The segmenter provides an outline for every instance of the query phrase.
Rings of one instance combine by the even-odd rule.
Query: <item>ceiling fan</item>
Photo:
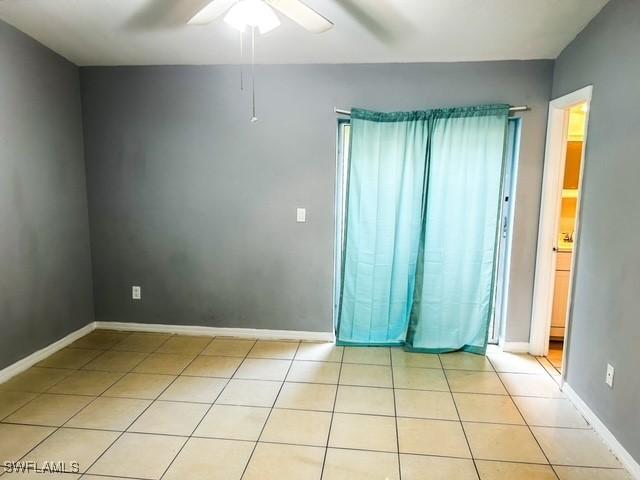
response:
[[[252,111],[251,122],[255,123],[258,119],[256,115],[255,86],[255,76],[254,72],[255,58],[255,37],[256,31],[262,34],[272,30],[280,25],[280,20],[272,8],[276,9],[310,32],[317,33],[325,32],[333,27],[333,23],[299,0],[212,0],[202,6],[199,11],[188,20],[187,25],[207,25],[223,15],[225,22],[240,31],[240,54],[242,58],[244,31],[249,30],[251,41],[251,79]],[[240,73],[240,87],[243,91],[243,71],[241,66]]]
[[[333,23],[300,0],[212,0],[198,11],[187,23],[191,25],[207,25],[226,13],[224,20],[242,32],[248,27],[258,29],[260,33],[265,33],[277,27],[281,23],[272,8],[274,8],[310,32],[315,33],[324,33],[333,27]]]

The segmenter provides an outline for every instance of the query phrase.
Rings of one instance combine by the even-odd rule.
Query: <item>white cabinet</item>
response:
[[[569,251],[561,251],[557,253],[556,264],[556,271],[569,271],[571,268],[572,253]]]
[[[558,252],[557,256],[552,310],[551,329],[550,337],[560,338],[564,338],[567,313],[571,262],[571,252]]]

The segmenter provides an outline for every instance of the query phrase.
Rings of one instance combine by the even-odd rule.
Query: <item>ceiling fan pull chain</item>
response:
[[[251,47],[252,50],[251,55],[251,65],[252,87],[252,115],[251,122],[253,123],[257,122],[258,119],[256,115],[255,87],[255,26],[252,26],[251,33],[251,40],[252,44]]]
[[[243,63],[243,33],[244,32],[240,31],[240,90],[242,91],[244,90],[243,71],[244,70]]]

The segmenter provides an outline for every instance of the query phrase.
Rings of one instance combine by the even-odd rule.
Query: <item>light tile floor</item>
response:
[[[553,367],[560,373],[561,373],[563,357],[564,347],[564,343],[561,341],[550,341],[549,346],[549,351],[546,358]]]
[[[463,353],[436,355],[407,353],[399,349],[338,347],[328,344],[182,336],[96,330],[0,386],[0,461],[66,462],[68,473],[55,475],[0,473],[3,478],[113,479],[268,480],[358,480],[363,479],[530,480],[621,480],[629,478],[620,464],[558,388],[554,367],[535,357],[491,351],[486,357]],[[79,462],[79,474],[71,472],[73,460]]]

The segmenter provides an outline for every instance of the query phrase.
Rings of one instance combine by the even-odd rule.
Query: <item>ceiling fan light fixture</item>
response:
[[[241,32],[245,31],[247,27],[256,28],[262,34],[269,32],[280,25],[280,21],[272,8],[267,5],[263,0],[239,0],[228,12],[224,18],[224,21]]]

